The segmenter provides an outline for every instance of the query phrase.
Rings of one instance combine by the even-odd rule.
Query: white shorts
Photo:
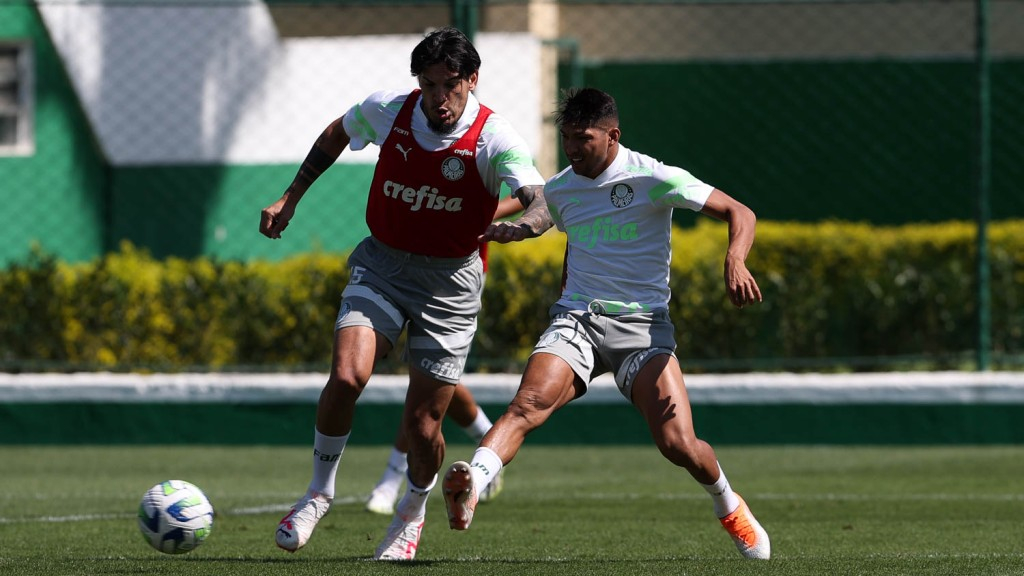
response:
[[[540,338],[532,353],[542,352],[552,354],[566,361],[586,385],[594,378],[606,372],[612,372],[620,392],[631,402],[633,381],[640,370],[651,358],[661,354],[675,355],[674,327],[666,310],[658,310],[648,313],[602,314],[570,309],[556,305],[551,308],[552,322]]]

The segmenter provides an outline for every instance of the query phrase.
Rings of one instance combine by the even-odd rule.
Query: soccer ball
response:
[[[211,533],[214,513],[212,506],[201,490],[191,483],[180,480],[167,480],[154,486],[145,493],[140,503],[138,511],[138,525],[143,537],[148,544],[158,551],[169,554],[180,554],[189,552],[199,546]]]

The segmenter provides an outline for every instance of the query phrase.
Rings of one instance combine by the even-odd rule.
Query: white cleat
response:
[[[478,498],[470,470],[470,465],[462,460],[451,465],[444,477],[442,485],[442,490],[448,514],[450,528],[456,530],[466,530],[472,521]]]
[[[305,545],[308,541],[320,519],[328,513],[333,499],[316,492],[312,491],[302,497],[285,517],[279,522],[276,533],[276,540],[277,546],[289,552],[294,552]]]
[[[371,493],[365,505],[366,510],[370,512],[382,515],[390,515],[394,513],[395,504],[398,498],[398,491],[391,491],[388,486],[378,485]]]
[[[739,507],[720,521],[733,540],[737,548],[744,557],[750,559],[761,559],[766,560],[770,558],[770,541],[766,532],[751,512],[742,498],[738,495],[740,502]]]
[[[396,514],[384,539],[375,551],[374,559],[386,561],[412,561],[415,557],[424,524],[424,518],[418,518],[408,522]]]

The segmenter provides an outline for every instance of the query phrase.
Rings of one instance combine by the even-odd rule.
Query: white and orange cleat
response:
[[[279,522],[276,533],[276,540],[277,546],[289,552],[295,552],[306,544],[320,519],[328,513],[333,499],[314,491],[310,491],[300,499],[285,517]]]
[[[770,541],[766,532],[749,509],[742,497],[736,494],[740,501],[739,507],[727,516],[720,519],[722,525],[733,540],[737,548],[744,557],[750,559],[761,559],[766,560],[770,558]]]
[[[414,560],[424,524],[424,518],[419,518],[408,521],[396,514],[384,539],[375,551],[374,559],[389,561],[409,561]]]
[[[451,465],[444,477],[442,485],[442,490],[448,514],[450,528],[456,530],[467,530],[472,521],[478,497],[470,471],[470,465],[462,460]]]

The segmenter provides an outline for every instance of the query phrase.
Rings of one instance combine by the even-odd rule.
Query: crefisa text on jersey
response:
[[[410,210],[414,212],[422,208],[452,212],[460,212],[462,208],[462,197],[449,198],[440,194],[438,189],[425,185],[417,189],[389,180],[383,184],[383,192],[387,197],[399,200],[411,205]]]

